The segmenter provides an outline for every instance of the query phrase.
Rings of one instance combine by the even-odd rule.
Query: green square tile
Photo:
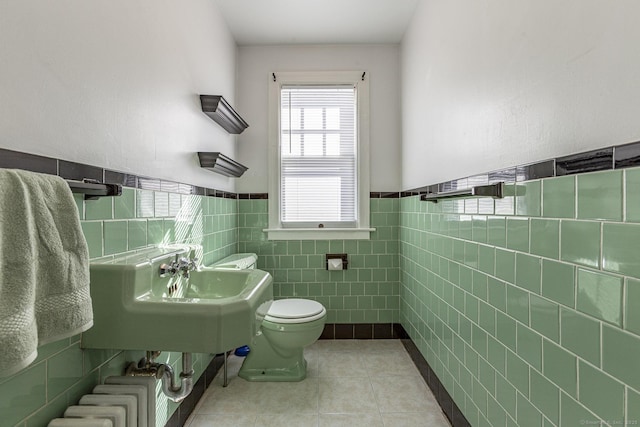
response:
[[[505,281],[510,283],[514,283],[515,275],[515,254],[514,252],[498,249],[496,249],[495,257],[496,259],[496,276],[501,279]]]
[[[598,268],[600,255],[600,223],[596,222],[578,221],[561,221],[561,260],[571,262],[591,267]]]
[[[575,198],[576,194],[575,187],[575,176],[563,176],[565,177],[552,178],[546,179],[542,181],[543,217],[560,218],[575,218]]]
[[[131,188],[123,188],[121,196],[113,198],[114,212],[114,219],[128,219],[135,218],[136,214],[135,204],[135,200],[136,190]]]
[[[574,307],[575,291],[575,268],[573,265],[547,260],[543,260],[542,265],[542,295],[556,302],[570,307]]]
[[[542,415],[532,404],[529,400],[520,394],[518,394],[517,399],[518,410],[517,415],[517,421],[519,427],[537,427],[541,426],[542,422]]]
[[[495,248],[490,246],[482,245],[478,245],[478,268],[482,271],[493,276],[495,268]]]
[[[626,419],[627,421],[627,425],[632,424],[630,423],[637,425],[640,421],[640,394],[630,389],[627,389],[627,415]]]
[[[627,279],[625,305],[624,314],[625,312],[625,319],[624,323],[626,329],[640,335],[640,310],[637,309],[640,307],[640,280]]]
[[[506,311],[506,284],[494,278],[489,277],[488,282],[488,301],[491,305],[500,310]]]
[[[496,314],[496,338],[509,349],[516,351],[516,321],[510,317],[498,311]]]
[[[143,247],[147,245],[147,220],[129,220],[128,223],[128,246],[129,250]]]
[[[624,418],[624,385],[600,371],[581,361],[579,363],[579,401],[600,417],[605,420],[617,421],[616,424],[621,424]]]
[[[507,313],[511,316],[527,325],[529,324],[529,293],[513,286],[507,286]]]
[[[163,220],[159,219],[148,219],[147,222],[147,238],[148,244],[153,244],[157,245],[163,243],[164,234],[163,229]]]
[[[468,215],[461,215],[459,223],[459,238],[466,240],[472,240],[473,234],[473,223],[472,216]]]
[[[539,181],[531,181],[524,183],[520,183],[516,185],[516,215],[534,217],[540,216],[541,212],[541,182]]]
[[[561,413],[560,426],[576,426],[587,425],[587,423],[594,425],[600,425],[599,420],[592,414],[575,400],[564,393],[561,393]]]
[[[585,313],[622,327],[622,310],[623,282],[622,278],[594,271],[578,268],[577,295],[577,309]]]
[[[507,248],[524,252],[529,252],[529,222],[528,218],[507,218]]]
[[[619,170],[609,171],[581,174],[577,175],[577,207],[578,205],[577,217],[583,219],[596,219],[622,221],[622,171]]]
[[[529,367],[527,363],[511,351],[507,351],[506,365],[507,367],[507,374],[506,378],[515,386],[517,390],[527,396],[529,395]]]
[[[516,278],[515,283],[517,286],[540,295],[541,289],[541,262],[540,258],[524,254],[518,253],[516,255]]]
[[[640,391],[640,369],[638,369],[638,362],[640,359],[640,337],[628,333],[607,325],[603,325],[602,352],[602,368],[609,374],[628,385]]]
[[[127,221],[110,221],[104,223],[104,254],[109,255],[124,252],[127,250],[127,232],[128,226]]]
[[[626,210],[626,221],[633,222],[640,222],[640,168],[632,168],[624,170],[625,178],[625,188]]]
[[[65,411],[68,406],[68,401],[65,393],[57,398],[49,401],[46,406],[39,410],[28,419],[26,426],[28,427],[47,426],[51,420],[58,418],[62,418]]]
[[[505,374],[506,354],[506,347],[497,340],[489,335],[487,343],[487,359],[490,364],[496,369],[496,371],[503,375]]]
[[[3,426],[13,426],[21,420],[34,412],[46,403],[46,381],[47,377],[46,364],[43,362],[29,367],[19,372],[19,373],[0,384],[0,413],[2,416],[0,421]],[[51,395],[51,399],[55,396]]]
[[[531,327],[546,337],[556,342],[559,342],[559,308],[558,304],[531,294],[530,299]]]
[[[481,243],[486,243],[487,239],[487,216],[473,216],[472,223],[472,235],[473,241]]]
[[[103,256],[103,222],[93,222],[81,221],[81,227],[88,245],[90,258],[94,258]]]
[[[640,238],[640,225],[634,224],[619,224],[605,223],[603,231],[602,257],[603,261],[602,268],[605,270],[615,272],[634,277],[640,278],[640,258],[638,255],[638,242]]]
[[[113,197],[102,197],[96,200],[85,200],[85,220],[106,220],[113,219]]]
[[[506,412],[498,402],[497,400],[490,396],[489,397],[488,401],[487,416],[488,420],[491,426],[497,426],[504,427],[506,424]]]
[[[560,391],[558,387],[534,370],[531,370],[531,402],[542,411],[542,413],[552,421],[556,425],[558,424],[559,420]]]
[[[600,364],[600,322],[572,310],[561,308],[560,312],[561,324],[561,345],[586,360],[596,365]]]
[[[542,337],[538,334],[527,327],[517,323],[517,354],[529,364],[538,370],[542,370]]]
[[[48,366],[47,375],[47,395],[53,397],[57,396],[66,390],[83,377],[83,352],[79,347],[79,345],[75,345],[49,358],[47,362]]]
[[[577,396],[577,358],[567,351],[559,346],[547,340],[543,340],[543,372],[545,377],[561,388],[572,396]]]
[[[516,412],[516,398],[517,392],[513,385],[506,380],[502,375],[496,375],[496,398],[503,408],[510,414],[515,418]]]
[[[288,241],[287,244],[287,254],[290,255],[297,255],[301,254],[301,241]]]
[[[531,221],[531,245],[530,250],[532,254],[555,259],[559,259],[559,242],[560,230],[559,226],[560,222],[556,220],[533,218]]]
[[[487,301],[487,290],[488,276],[482,273],[483,272],[473,271],[472,276],[472,286],[473,284],[472,292],[475,296],[483,301]]]
[[[495,395],[495,382],[496,370],[487,362],[483,359],[479,359],[478,374],[478,378],[480,383],[491,395]]]
[[[487,243],[491,245],[502,247],[506,247],[506,221],[505,217],[488,217],[487,222]]]

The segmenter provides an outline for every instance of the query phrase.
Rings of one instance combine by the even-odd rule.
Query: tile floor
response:
[[[243,359],[233,356],[229,360],[229,386],[222,389],[222,371],[217,375],[187,421],[186,427],[231,426],[319,426],[368,426],[421,426],[446,427],[450,426],[432,394],[399,340],[321,340],[304,350],[308,364],[308,375],[304,381],[289,383],[270,383],[248,382],[236,376]]]

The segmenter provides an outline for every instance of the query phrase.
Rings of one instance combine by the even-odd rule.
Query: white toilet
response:
[[[303,299],[292,298],[273,301],[263,321],[259,332],[250,344],[250,351],[243,363],[238,375],[249,381],[269,381],[273,382],[290,381],[302,381],[306,376],[306,361],[303,355],[303,349],[317,340],[323,331],[327,316],[325,307],[316,301]],[[236,254],[217,263],[212,267],[230,269],[255,268],[256,254]]]

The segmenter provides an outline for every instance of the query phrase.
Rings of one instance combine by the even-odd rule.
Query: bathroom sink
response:
[[[189,284],[184,295],[188,298],[211,299],[218,299],[234,297],[247,292],[251,292],[253,288],[254,275],[249,271],[208,270],[194,271],[190,273]]]
[[[94,326],[82,335],[82,347],[130,350],[153,350],[186,352],[219,353],[250,343],[257,331],[273,299],[273,279],[269,273],[259,270],[218,270],[203,268],[198,271],[190,271],[188,277],[180,272],[160,277],[160,266],[169,263],[179,257],[190,257],[189,248],[154,248],[131,255],[93,262],[90,267],[91,279],[91,294],[94,312]]]

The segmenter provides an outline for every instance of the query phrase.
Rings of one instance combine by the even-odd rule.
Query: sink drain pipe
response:
[[[140,360],[138,364],[131,362],[126,369],[125,375],[132,376],[150,376],[162,381],[162,389],[164,394],[171,400],[175,402],[181,402],[190,394],[193,389],[193,378],[194,372],[192,366],[192,353],[182,353],[182,371],[179,376],[180,378],[179,384],[175,377],[173,369],[169,364],[155,363],[153,360],[161,353],[148,351],[146,357]]]

